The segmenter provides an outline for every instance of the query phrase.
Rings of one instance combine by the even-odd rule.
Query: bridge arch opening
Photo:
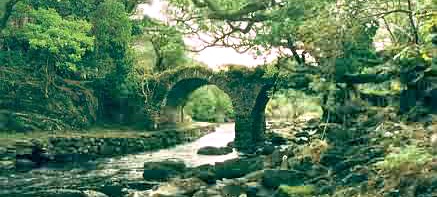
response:
[[[200,78],[191,78],[189,79],[183,79],[172,86],[165,98],[163,105],[162,115],[160,115],[166,119],[162,123],[167,126],[182,122],[196,121],[197,122],[228,122],[232,121],[233,107],[232,101],[230,97],[223,89],[216,85],[209,82],[208,80]]]

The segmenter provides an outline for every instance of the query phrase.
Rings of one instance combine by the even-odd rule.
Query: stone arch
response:
[[[185,103],[191,93],[197,89],[205,85],[215,85],[227,94],[231,100],[235,115],[235,146],[240,150],[246,150],[251,149],[264,140],[265,123],[265,108],[269,99],[268,92],[273,85],[274,81],[270,78],[265,76],[265,70],[262,68],[248,68],[236,66],[230,66],[228,70],[224,70],[216,72],[204,67],[185,67],[162,73],[156,78],[161,87],[164,87],[162,93],[154,97],[154,101],[158,103],[153,105],[159,107],[155,110],[160,114],[159,123],[165,123],[176,122],[180,116],[177,107]]]
[[[189,78],[183,79],[173,85],[169,90],[162,104],[162,111],[161,115],[164,120],[162,124],[166,125],[178,122],[182,122],[183,114],[183,108],[188,100],[189,97],[193,92],[201,87],[208,85],[214,85],[224,92],[224,93],[228,95],[231,100],[232,105],[232,98],[229,92],[220,84],[214,83],[214,81],[209,78]]]

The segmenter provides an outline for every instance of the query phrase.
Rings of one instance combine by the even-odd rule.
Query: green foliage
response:
[[[101,57],[107,55],[112,58],[117,59],[122,59],[125,57],[131,38],[132,25],[128,15],[125,11],[124,5],[115,0],[108,0],[98,6],[96,11],[93,13],[93,17],[92,21],[94,26],[94,33],[96,37],[96,51],[98,56]]]
[[[234,118],[234,114],[231,101],[227,94],[226,94],[216,86],[204,86],[193,92],[190,96],[184,108],[187,114],[191,116],[193,120],[199,121],[203,121],[222,122],[226,119]]]
[[[132,24],[126,11],[123,4],[116,0],[107,0],[99,5],[93,14],[92,21],[94,28],[94,34],[96,38],[95,47],[96,48],[95,59],[99,76],[109,77],[106,80],[111,83],[120,85],[125,82],[128,73],[132,71],[132,59],[129,46],[132,39]]]
[[[180,66],[186,63],[185,46],[182,35],[175,27],[167,25],[149,18],[145,18],[144,20],[136,22],[134,30],[137,30],[133,33],[138,34],[136,39],[137,43],[141,42],[144,44],[150,43],[152,47],[154,54],[154,63],[153,70],[156,72],[160,72]]]
[[[35,8],[42,8],[46,9],[51,8],[55,9],[60,15],[65,16],[73,16],[81,18],[85,18],[89,19],[93,13],[99,5],[108,0],[22,0]],[[147,2],[149,0],[115,0],[123,5],[126,9],[125,11],[129,13],[132,12],[138,3]]]
[[[14,48],[18,46],[23,47],[22,50],[26,49],[37,58],[41,58],[41,61],[47,65],[54,65],[58,74],[77,71],[77,63],[81,61],[85,54],[92,51],[94,39],[90,34],[91,26],[87,21],[70,18],[62,18],[54,9],[33,9],[22,3],[18,3],[10,19],[13,22],[27,20],[22,26],[16,25],[11,25],[3,31],[6,38],[5,45],[10,48]]]
[[[287,121],[295,119],[301,116],[320,117],[323,113],[317,98],[309,96],[300,91],[288,90],[281,90],[274,94],[273,95],[267,105],[266,110],[266,115],[268,119],[279,120],[285,120]]]
[[[26,0],[22,1],[28,4],[37,9],[41,8],[44,9],[50,9],[48,8],[55,9],[60,15],[65,16],[73,16],[81,18],[88,18],[92,15],[91,14],[96,8],[99,3],[103,2],[103,0]]]

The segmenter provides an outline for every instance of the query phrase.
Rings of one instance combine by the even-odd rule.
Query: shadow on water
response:
[[[234,124],[222,124],[213,132],[193,142],[176,146],[171,148],[152,152],[147,152],[116,157],[108,158],[104,158],[83,162],[60,164],[54,164],[27,172],[13,172],[0,176],[0,196],[8,196],[12,197],[25,196],[24,193],[35,191],[53,189],[98,189],[107,186],[112,186],[117,185],[123,187],[143,181],[142,179],[143,167],[144,162],[157,161],[162,161],[168,159],[176,159],[183,160],[187,165],[192,167],[207,164],[212,164],[234,158],[239,157],[236,151],[227,155],[216,156],[198,155],[197,150],[202,147],[207,146],[213,146],[217,147],[226,146],[229,142],[233,141],[235,136],[234,129]]]

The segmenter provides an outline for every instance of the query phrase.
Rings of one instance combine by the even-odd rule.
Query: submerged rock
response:
[[[144,168],[143,177],[145,180],[156,181],[161,181],[166,180],[179,174],[186,170],[186,166],[184,162],[179,160],[164,160],[166,161],[158,162],[148,162],[144,163]]]
[[[233,149],[230,147],[215,147],[207,146],[200,148],[197,152],[197,154],[204,155],[225,155],[233,152]]]

